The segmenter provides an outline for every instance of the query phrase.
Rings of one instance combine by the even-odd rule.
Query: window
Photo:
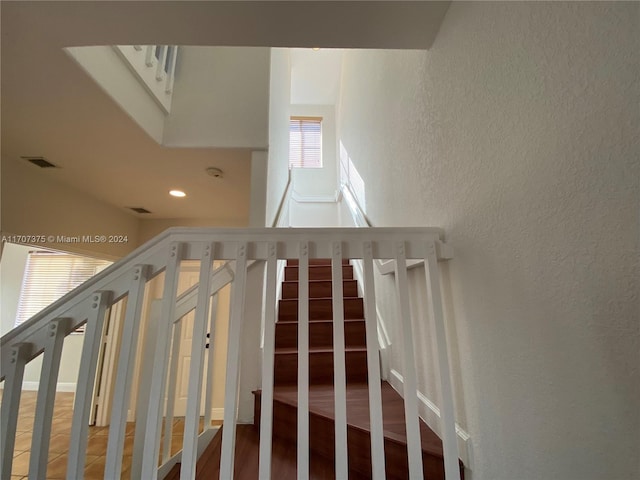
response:
[[[290,117],[290,139],[289,168],[322,168],[321,136],[322,118],[316,117]]]
[[[55,301],[111,264],[112,262],[76,255],[47,251],[35,251],[29,253],[25,270],[16,319],[15,326],[19,325],[27,320]],[[83,331],[83,327],[78,331]]]

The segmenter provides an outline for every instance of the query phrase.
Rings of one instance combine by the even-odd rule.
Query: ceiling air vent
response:
[[[151,212],[144,208],[140,207],[128,207],[128,208],[137,213],[144,214],[150,214]]]
[[[43,157],[35,156],[22,156],[21,158],[41,168],[58,168],[57,166],[51,163],[44,158]]]

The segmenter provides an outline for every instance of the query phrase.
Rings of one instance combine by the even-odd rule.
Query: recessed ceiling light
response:
[[[186,195],[187,194],[183,191],[179,190],[172,190],[168,193],[171,195],[175,197],[185,197]]]
[[[319,51],[320,49],[320,47],[313,47],[312,50],[315,51]]]

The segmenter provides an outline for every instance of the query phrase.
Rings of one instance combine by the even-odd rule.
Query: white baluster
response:
[[[152,67],[155,59],[155,55],[156,47],[155,45],[150,45],[146,47],[145,58],[145,65],[148,67]]]
[[[308,242],[301,242],[299,246],[298,287],[298,388],[297,433],[297,478],[300,480],[309,478],[309,247]]]
[[[401,348],[403,352],[403,386],[409,469],[409,476],[410,480],[423,479],[422,455],[419,422],[415,359],[409,301],[406,265],[405,246],[404,242],[397,242],[396,247],[396,286],[398,302],[398,317],[401,321]]]
[[[4,386],[1,411],[0,415],[1,429],[0,445],[2,445],[2,451],[0,455],[1,466],[0,467],[0,478],[10,478],[11,474],[17,424],[24,371],[28,355],[31,350],[31,344],[23,343],[11,347],[11,354],[8,371],[4,380]]]
[[[151,385],[151,381],[154,365],[154,355],[157,338],[157,332],[161,316],[162,300],[158,299],[153,299],[150,303],[145,326],[144,345],[141,354],[143,356],[141,361],[135,415],[135,427],[133,453],[130,478],[135,479],[142,478],[142,458],[146,441],[146,429],[148,418],[148,403]]]
[[[244,305],[246,285],[247,243],[240,242],[237,248],[236,273],[232,291],[231,313],[228,337],[228,347],[226,371],[224,413],[221,453],[220,472],[219,479],[224,480],[233,479],[236,429],[236,424],[240,362],[240,339],[244,317]]]
[[[215,360],[214,350],[215,328],[217,319],[218,301],[218,293],[215,293],[211,301],[211,311],[209,323],[209,346],[207,354],[207,378],[205,396],[205,429],[207,430],[211,428],[212,416],[212,407],[214,379],[214,358]]]
[[[271,467],[273,408],[275,337],[275,317],[277,265],[277,245],[271,241],[268,245],[268,256],[266,264],[266,284],[264,301],[265,315],[263,355],[262,366],[262,390],[261,401],[260,434],[259,479],[266,480],[271,479]]]
[[[49,447],[57,382],[64,338],[67,334],[67,328],[70,319],[57,319],[48,324],[48,340],[45,346],[39,384],[32,437],[30,461],[29,466],[29,480],[37,480],[46,478]]]
[[[371,433],[371,444],[372,476],[373,480],[382,480],[386,479],[385,466],[382,402],[377,330],[377,318],[374,280],[372,242],[366,241],[363,245],[363,271],[366,332],[369,401]]]
[[[122,337],[117,367],[116,380],[114,389],[105,467],[105,478],[121,478],[122,456],[127,416],[129,406],[134,363],[139,332],[140,322],[146,283],[149,273],[149,265],[136,265],[132,273],[132,284],[128,292],[125,317],[122,327]]]
[[[164,436],[162,446],[162,463],[166,462],[171,457],[171,448],[173,429],[173,425],[175,405],[175,394],[177,382],[177,376],[180,357],[180,350],[183,324],[183,317],[173,324],[173,329],[171,353],[165,410],[164,421]]]
[[[175,316],[176,297],[180,264],[182,257],[183,245],[177,242],[171,242],[169,249],[169,259],[166,265],[162,300],[161,315],[158,327],[156,345],[154,356],[154,366],[151,381],[147,419],[147,432],[143,450],[142,467],[142,478],[153,480],[157,479],[157,462],[159,451],[163,409],[166,395],[167,372],[169,364],[169,357],[168,353],[169,341]],[[170,396],[176,392],[169,392]]]
[[[438,372],[442,397],[441,414],[441,429],[445,467],[445,476],[447,480],[460,480],[459,458],[455,422],[454,404],[451,381],[451,377],[447,347],[447,342],[440,286],[440,281],[435,242],[427,245],[427,254],[425,258],[425,272],[427,279],[427,294],[430,301],[431,312],[434,325],[436,341],[435,345],[439,367]]]
[[[207,322],[209,315],[211,274],[215,244],[204,244],[201,260],[198,289],[198,295],[195,314],[191,347],[191,359],[189,377],[187,405],[185,421],[183,447],[180,478],[184,480],[195,480],[197,455],[197,444],[199,425],[205,351]]]
[[[164,79],[166,74],[165,69],[164,71],[168,50],[168,46],[164,45],[160,47],[160,55],[157,64],[156,69],[156,73],[155,77],[158,82]]]
[[[84,474],[85,458],[88,439],[88,425],[98,360],[106,312],[111,302],[111,292],[104,291],[93,293],[91,300],[91,306],[86,325],[79,369],[77,387],[75,396],[67,466],[67,480],[82,478]]]
[[[332,250],[332,295],[333,325],[334,402],[335,416],[335,470],[337,478],[348,479],[347,425],[346,386],[346,368],[345,347],[343,286],[342,263],[342,247],[341,242],[334,242]]]
[[[170,64],[165,89],[165,93],[171,94],[175,80],[175,74],[176,66],[178,51],[179,46],[170,46],[171,52]]]

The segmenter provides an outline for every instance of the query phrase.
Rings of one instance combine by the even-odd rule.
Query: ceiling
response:
[[[138,2],[20,2],[2,1],[1,7],[1,116],[2,162],[22,162],[20,156],[42,156],[62,168],[37,171],[117,207],[144,207],[152,212],[151,218],[183,218],[248,217],[250,180],[250,153],[249,149],[171,148],[157,144],[85,74],[62,49],[68,46],[126,44],[149,44],[358,47],[369,48],[427,48],[434,38],[448,2]],[[224,179],[218,181],[203,172],[210,165],[225,171]],[[175,199],[166,194],[172,187],[187,190],[187,198]],[[291,28],[293,19],[302,28]]]
[[[247,149],[171,148],[159,145],[123,110],[58,46],[48,40],[46,32],[36,32],[13,25],[12,32],[2,31],[2,162],[25,162],[20,156],[41,156],[61,168],[41,169],[29,164],[35,173],[64,183],[141,218],[248,218],[249,204],[251,151]],[[212,165],[224,171],[224,179],[216,179],[206,174],[204,170]],[[168,191],[175,188],[184,190],[188,196],[178,199],[168,195]],[[153,213],[141,215],[134,213],[124,207],[143,207]]]
[[[335,105],[338,99],[343,53],[343,49],[322,49],[318,50],[292,48],[290,59],[291,65],[291,103],[303,105]]]

